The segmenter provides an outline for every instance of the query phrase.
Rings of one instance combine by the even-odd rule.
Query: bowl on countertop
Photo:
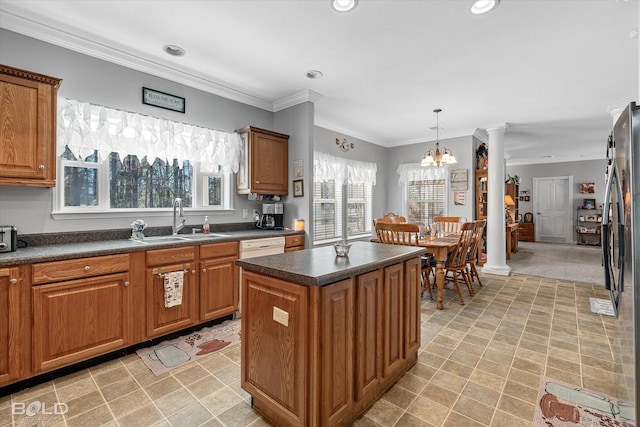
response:
[[[349,250],[350,250],[351,244],[348,243],[344,241],[339,242],[333,245],[337,256],[344,257],[348,256]]]

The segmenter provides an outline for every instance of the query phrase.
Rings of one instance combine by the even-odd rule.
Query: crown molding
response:
[[[0,27],[30,37],[119,65],[156,76],[235,101],[250,105],[270,112],[274,112],[274,103],[270,101],[221,84],[199,75],[170,67],[139,56],[128,53],[106,44],[85,38],[35,20],[26,18],[16,13],[0,8]]]
[[[307,90],[302,91],[273,102],[273,112],[277,112],[284,109],[306,102],[314,103],[322,99],[324,96],[321,94],[312,90]]]

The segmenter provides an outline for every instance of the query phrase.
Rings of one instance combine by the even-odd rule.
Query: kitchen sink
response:
[[[154,236],[146,237],[142,240],[132,240],[134,241],[142,244],[146,244],[158,242],[175,242],[189,240],[182,236],[176,236],[170,235],[172,236]]]
[[[203,239],[217,237],[229,237],[229,235],[220,233],[212,233],[206,234],[198,233],[196,234],[185,234],[183,237],[186,239]]]

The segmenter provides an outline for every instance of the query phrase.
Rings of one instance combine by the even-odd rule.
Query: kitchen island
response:
[[[348,426],[371,406],[417,361],[417,352],[420,345],[420,258],[427,250],[417,247],[389,245],[367,242],[354,242],[347,257],[337,257],[331,246],[277,255],[237,260],[236,264],[243,268],[241,290],[242,330],[241,385],[252,397],[252,407],[276,426]]]

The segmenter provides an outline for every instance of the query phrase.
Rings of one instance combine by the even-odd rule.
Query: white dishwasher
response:
[[[241,240],[239,247],[239,258],[243,259],[269,255],[280,254],[284,253],[285,241],[285,237],[281,236],[279,237],[275,237],[246,240]],[[242,284],[242,268],[240,268],[239,277],[239,309],[234,318],[241,318]]]

